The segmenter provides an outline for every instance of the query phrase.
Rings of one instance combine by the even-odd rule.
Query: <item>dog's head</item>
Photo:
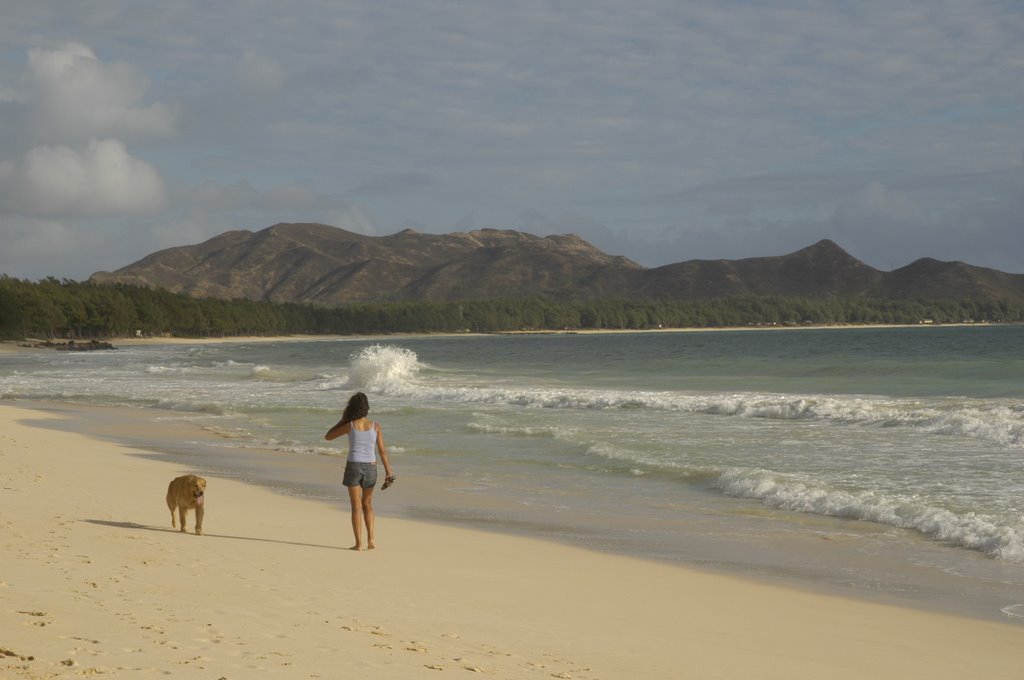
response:
[[[191,494],[195,500],[196,504],[202,504],[204,500],[204,496],[207,483],[205,479],[200,477],[192,477],[191,481]]]

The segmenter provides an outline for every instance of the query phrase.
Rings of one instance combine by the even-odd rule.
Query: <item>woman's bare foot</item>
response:
[[[362,546],[357,544],[357,545],[350,547],[349,550],[356,551],[362,551],[363,547]]]
[[[372,550],[375,549],[375,545],[374,542],[370,541],[367,547],[368,550]]]

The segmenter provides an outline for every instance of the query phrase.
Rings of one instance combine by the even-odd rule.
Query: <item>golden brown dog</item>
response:
[[[171,515],[172,527],[176,527],[175,511],[177,510],[180,521],[180,532],[186,532],[186,518],[187,510],[195,509],[195,533],[201,536],[204,511],[205,490],[207,483],[204,478],[194,475],[185,475],[176,478],[169,483],[166,500]]]

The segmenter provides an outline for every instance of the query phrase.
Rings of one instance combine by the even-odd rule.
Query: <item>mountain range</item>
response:
[[[701,299],[745,295],[874,297],[896,299],[987,301],[1001,299],[1024,304],[1024,276],[966,264],[923,258],[891,272],[875,269],[848,254],[828,239],[789,254],[731,260],[690,260],[649,269],[621,256],[608,255],[576,235],[537,236],[512,230],[487,229],[439,235],[406,230],[387,236],[366,236],[323,224],[282,223],[255,232],[246,230],[229,231],[199,244],[164,249],[112,272],[96,272],[89,280],[99,283],[123,283],[162,288],[198,296],[312,303],[325,305],[392,300],[458,301],[542,295],[564,300],[611,298]]]

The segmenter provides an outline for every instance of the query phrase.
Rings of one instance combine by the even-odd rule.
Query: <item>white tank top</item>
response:
[[[349,452],[347,457],[347,461],[361,463],[376,463],[376,446],[377,432],[375,424],[371,423],[370,429],[364,431],[351,427],[348,433],[349,447]]]

